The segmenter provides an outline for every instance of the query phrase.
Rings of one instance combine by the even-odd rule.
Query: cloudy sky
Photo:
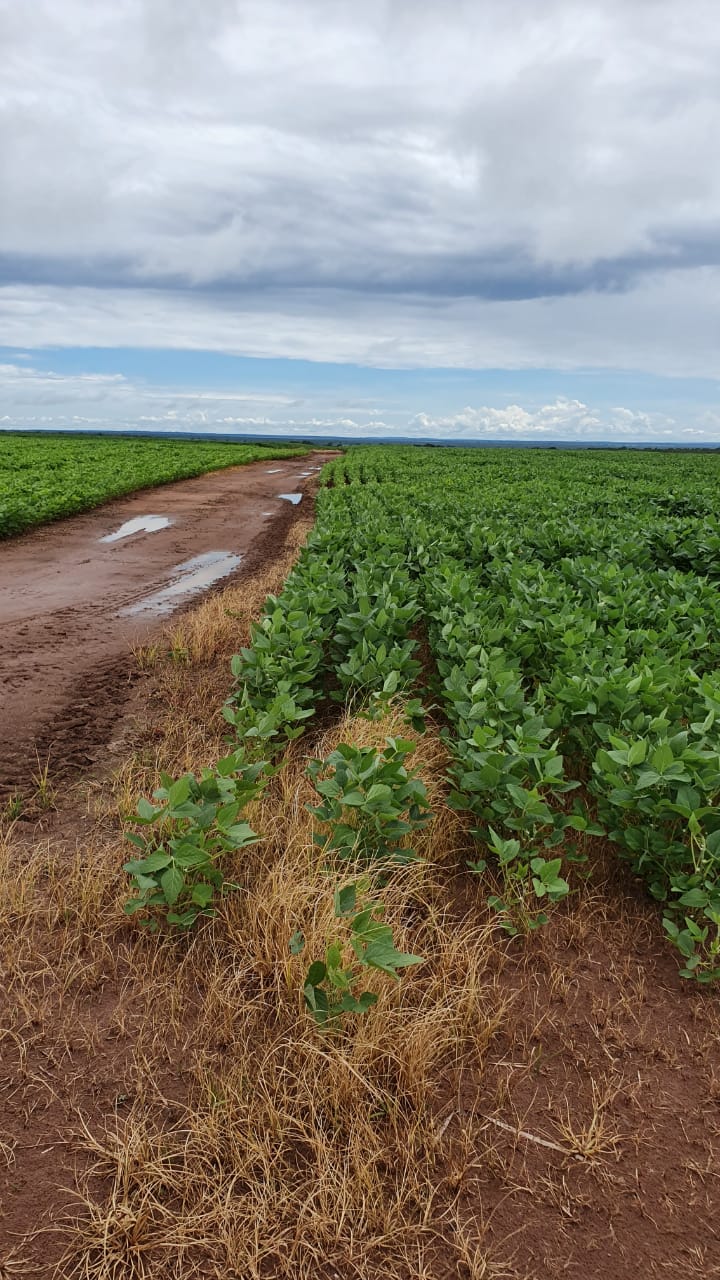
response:
[[[479,438],[720,441],[720,9],[708,0],[385,0],[0,0],[0,426],[102,426],[436,436]]]

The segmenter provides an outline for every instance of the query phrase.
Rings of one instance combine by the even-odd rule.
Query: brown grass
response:
[[[83,844],[23,841],[21,871],[12,827],[3,838],[0,875],[8,887],[0,914],[11,1015],[6,1026],[30,1113],[55,1097],[51,1071],[33,1074],[32,1061],[53,1040],[52,1064],[63,1067],[61,1086],[79,1159],[78,1206],[64,1226],[66,1246],[59,1274],[78,1277],[326,1275],[431,1274],[438,1252],[471,1276],[491,1275],[477,1227],[457,1214],[455,1183],[434,1112],[451,1078],[465,1063],[480,1069],[509,1000],[497,988],[498,951],[487,924],[471,918],[453,929],[444,884],[467,837],[442,798],[443,747],[431,734],[419,742],[416,762],[427,780],[437,817],[421,848],[427,861],[396,873],[382,895],[400,947],[422,953],[426,962],[399,985],[381,977],[375,982],[380,998],[371,1018],[351,1020],[341,1037],[321,1036],[306,1015],[300,993],[307,957],[291,958],[287,939],[301,926],[310,957],[322,954],[333,921],[331,881],[318,858],[306,803],[315,797],[305,774],[307,747],[297,743],[250,817],[265,839],[231,871],[244,887],[227,900],[220,917],[189,938],[145,937],[121,913],[127,883],[119,868],[127,855],[117,823],[155,783],[160,768],[178,772],[211,763],[223,749],[224,724],[218,710],[229,688],[228,657],[244,639],[268,592],[279,589],[306,530],[296,523],[284,553],[270,570],[209,600],[175,624],[163,643],[136,655],[155,675],[153,700],[138,750],[117,771],[108,788],[96,785],[85,794],[94,825]],[[99,1124],[90,1124],[79,1104],[85,1081],[66,1068],[71,1059],[86,1061],[109,1043],[121,1047],[114,1065],[124,1082],[113,1112]],[[341,740],[379,744],[404,727],[399,713],[385,723],[344,719],[314,747],[323,755]]]
[[[228,901],[221,920],[188,944],[147,942],[134,949],[128,980],[136,990],[153,991],[152,1014],[136,1030],[137,1051],[152,1065],[168,1036],[182,1045],[189,1097],[171,1130],[163,1122],[163,1097],[144,1103],[94,1146],[95,1170],[112,1179],[111,1203],[87,1197],[88,1220],[73,1244],[69,1274],[95,1276],[227,1274],[229,1260],[240,1276],[359,1275],[406,1275],[419,1259],[429,1263],[440,1248],[459,1265],[471,1253],[470,1275],[492,1274],[460,1225],[439,1230],[431,1211],[444,1175],[443,1142],[438,1140],[435,1110],[448,1079],[465,1062],[480,1067],[508,1001],[496,989],[497,954],[487,926],[470,921],[451,929],[442,887],[443,870],[456,856],[458,819],[442,808],[422,850],[432,861],[397,873],[382,894],[400,946],[426,956],[425,964],[398,986],[382,977],[376,984],[381,998],[371,1017],[355,1021],[341,1038],[322,1037],[306,1017],[300,995],[307,959],[289,957],[288,940],[295,928],[303,928],[308,957],[321,956],[333,922],[332,887],[312,845],[312,820],[303,806],[312,798],[302,749],[298,747],[250,817],[265,842],[235,870],[245,889]],[[381,742],[399,723],[372,724],[344,720],[316,746],[323,755],[341,740]],[[441,747],[429,738],[418,761],[437,797]]]
[[[664,1147],[671,1088],[661,1054],[670,1050],[647,983],[649,916],[605,882],[585,887],[551,927],[521,944],[499,935],[474,884],[461,871],[473,847],[462,821],[445,804],[446,752],[436,733],[410,734],[398,709],[377,723],[346,715],[319,739],[298,740],[249,818],[263,837],[230,871],[243,888],[227,898],[219,917],[187,937],[145,936],[121,912],[127,888],[120,817],[153,787],[159,769],[198,769],[222,752],[225,727],[217,711],[230,685],[226,658],[242,641],[267,592],[278,589],[306,530],[296,524],[290,544],[271,570],[210,600],[181,620],[147,661],[155,673],[153,702],[136,732],[137,749],[105,787],[96,785],[72,802],[88,813],[88,834],[79,839],[69,823],[39,841],[10,824],[0,842],[0,932],[7,1007],[2,1032],[15,1105],[29,1130],[54,1116],[56,1150],[72,1151],[76,1167],[48,1217],[0,1254],[0,1276],[34,1272],[77,1280],[193,1279],[386,1280],[628,1274],[613,1263],[609,1272],[573,1253],[571,1225],[615,1193],[619,1166],[625,1170],[621,1201],[648,1143]],[[313,846],[307,755],[326,755],[339,741],[379,745],[398,731],[417,740],[414,762],[427,784],[435,819],[416,844],[425,861],[394,872],[381,892],[399,946],[425,958],[398,983],[376,975],[377,1007],[332,1038],[319,1032],[304,1011],[301,990],[308,959],[320,957],[333,928],[332,880]],[[717,1096],[711,1049],[718,1023],[703,1006],[684,1029]],[[8,1136],[0,1146],[0,1165],[21,1165],[24,1143]],[[517,1247],[532,1206],[538,1206],[532,1243]],[[304,956],[291,957],[287,941],[300,928],[307,940]],[[713,1250],[703,1241],[696,1258],[712,1262]]]

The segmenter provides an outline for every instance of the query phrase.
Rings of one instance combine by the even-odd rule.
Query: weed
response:
[[[10,795],[4,802],[2,813],[2,818],[5,823],[11,824],[21,817],[25,809],[26,805],[25,799],[21,793],[17,792]]]
[[[50,765],[49,760],[42,764],[39,756],[36,752],[37,764],[37,772],[32,774],[33,789],[31,805],[41,811],[45,811],[54,807],[56,798],[55,788],[50,780]]]
[[[512,936],[529,932],[547,923],[548,918],[544,911],[535,910],[531,904],[533,895],[535,902],[545,899],[553,903],[561,900],[569,893],[569,884],[559,874],[562,863],[561,858],[546,859],[541,856],[522,855],[520,840],[503,838],[490,826],[490,848],[497,858],[503,885],[503,895],[490,895],[487,904],[500,915],[503,929]],[[486,859],[468,862],[469,869],[481,876],[487,869]]]

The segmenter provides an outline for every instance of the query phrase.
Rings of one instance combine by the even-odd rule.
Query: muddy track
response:
[[[182,610],[197,604],[202,595],[255,571],[282,549],[288,529],[305,511],[317,484],[317,468],[333,454],[317,452],[301,458],[262,462],[209,474],[116,500],[92,511],[0,543],[0,797],[26,789],[34,773],[47,764],[54,779],[65,779],[88,767],[110,737],[139,673],[131,652],[136,645],[145,644]],[[107,541],[131,521],[142,523],[147,516],[164,517],[169,523]],[[305,503],[293,503],[280,496],[285,493],[302,493]]]

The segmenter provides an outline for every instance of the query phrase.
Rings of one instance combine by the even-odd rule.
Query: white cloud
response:
[[[0,364],[0,394],[3,407],[39,406],[72,403],[106,402],[109,397],[116,402],[126,401],[132,389],[121,374],[80,374],[75,376],[42,370],[26,365]]]
[[[467,406],[447,415],[423,411],[413,414],[396,409],[381,414],[375,407],[349,413],[336,405],[321,409],[313,403],[260,391],[239,395],[233,391],[177,390],[170,387],[140,383],[118,375],[65,374],[12,364],[0,364],[0,426],[6,429],[137,428],[152,431],[203,431],[221,433],[346,437],[365,438],[376,436],[458,440],[612,440],[634,442],[672,440],[720,442],[720,416],[705,410],[688,423],[658,412],[647,412],[620,406],[607,409],[593,407],[580,400],[560,397],[544,405]]]
[[[501,409],[485,406],[475,408],[468,406],[458,413],[449,416],[433,417],[425,413],[419,414],[413,422],[429,435],[434,429],[448,430],[470,437],[495,437],[508,434],[528,438],[538,433],[550,436],[569,427],[577,434],[581,434],[588,428],[596,429],[601,425],[600,420],[589,413],[587,406],[578,401],[557,400],[554,404],[544,406],[532,412],[514,403]]]
[[[429,436],[436,432],[471,439],[484,438],[517,438],[527,440],[540,437],[552,440],[573,439],[603,440],[627,437],[634,441],[655,440],[675,433],[677,425],[674,419],[663,414],[652,414],[619,407],[604,412],[591,409],[580,400],[559,398],[554,402],[535,409],[527,409],[515,404],[500,408],[484,406],[474,408],[469,406],[454,415],[436,417],[422,412],[411,423]]]

